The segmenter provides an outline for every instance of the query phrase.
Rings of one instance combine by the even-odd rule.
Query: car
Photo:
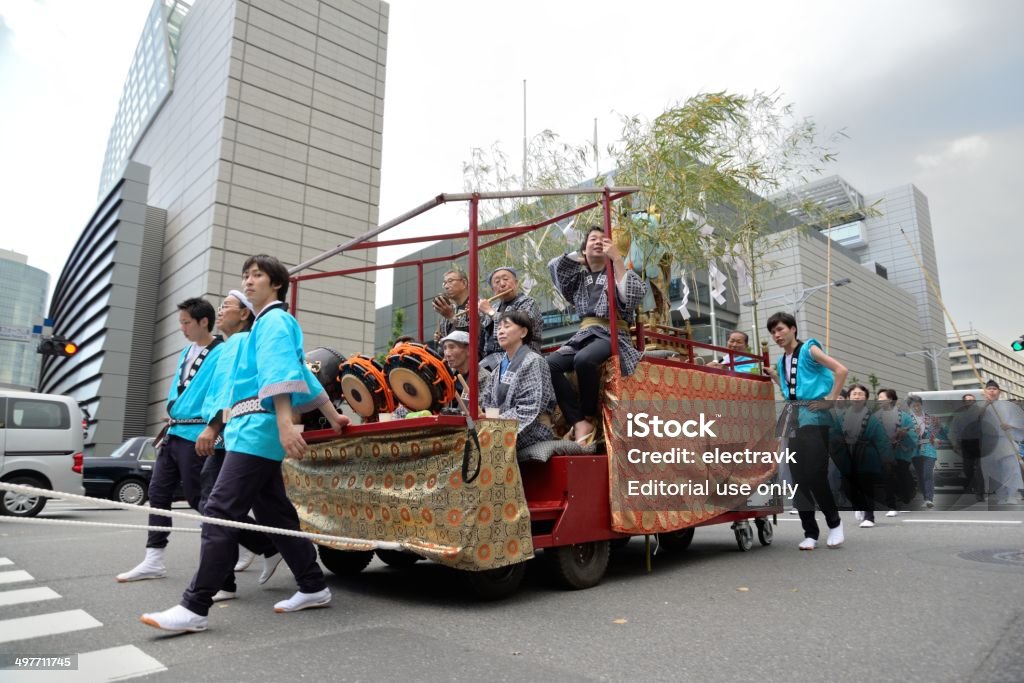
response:
[[[7,484],[24,485],[72,494],[82,494],[83,436],[81,428],[82,414],[75,399],[61,395],[1,389],[0,394],[0,481]],[[0,494],[0,514],[18,517],[31,517],[39,514],[47,503],[45,496],[3,490]]]
[[[157,455],[153,443],[154,437],[139,436],[129,439],[108,456],[100,456],[86,457],[84,463],[84,485],[87,496],[114,500],[119,502],[142,505],[148,498],[148,487]]]

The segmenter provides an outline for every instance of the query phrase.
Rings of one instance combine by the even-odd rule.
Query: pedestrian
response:
[[[953,414],[949,430],[950,443],[954,451],[961,456],[964,478],[964,494],[973,493],[976,501],[984,501],[986,494],[985,478],[982,472],[981,461],[981,428],[982,410],[973,394],[965,393],[962,397],[962,403]]]
[[[794,454],[791,470],[797,488],[794,498],[803,527],[804,539],[799,545],[800,550],[815,550],[820,530],[815,519],[815,502],[821,510],[829,530],[826,541],[828,547],[837,548],[845,541],[842,522],[827,479],[829,456],[829,431],[833,416],[830,411],[844,384],[848,371],[843,365],[823,351],[819,342],[812,338],[802,342],[797,337],[797,323],[793,315],[778,311],[767,321],[767,329],[783,352],[775,367],[768,367],[769,374],[779,387],[788,405],[789,418],[786,430],[790,449]]]
[[[225,456],[224,441],[221,435],[224,427],[223,412],[231,407],[231,392],[233,373],[238,353],[252,326],[255,315],[252,305],[241,291],[231,290],[218,309],[216,323],[225,341],[216,366],[216,374],[203,406],[203,417],[207,424],[196,443],[196,452],[205,459],[201,473],[201,494],[199,511],[205,515],[206,504],[223,464]],[[224,585],[213,598],[214,602],[232,599],[238,595],[234,572],[245,571],[256,556],[263,556],[263,568],[257,582],[262,586],[271,578],[281,561],[270,537],[262,532],[247,530],[239,530],[239,559],[232,572],[228,574]],[[246,521],[255,524],[255,520],[247,516]]]
[[[943,429],[941,421],[935,416],[925,413],[922,400],[919,396],[911,395],[908,400],[913,420],[916,437],[916,447],[912,460],[917,480],[917,485],[921,492],[925,508],[934,508],[934,468],[937,457],[936,442],[943,437]]]
[[[982,408],[981,431],[981,444],[982,466],[986,479],[993,482],[997,505],[1013,505],[1021,502],[1021,491],[1024,487],[1019,460],[1019,443],[1024,437],[1024,410],[1011,401],[1001,400],[1001,388],[995,380],[988,380],[984,388],[985,404]]]
[[[156,510],[170,510],[176,489],[180,486],[190,507],[198,511],[201,494],[201,472],[203,461],[196,451],[196,442],[206,423],[202,416],[202,407],[214,377],[222,339],[212,334],[215,318],[213,306],[202,298],[189,298],[177,305],[179,327],[189,343],[179,355],[176,372],[167,397],[167,423],[157,440],[157,458],[153,466],[148,491],[150,508]],[[169,531],[153,530],[148,531],[145,559],[131,570],[117,575],[116,580],[122,583],[166,577],[165,555],[172,523],[171,518],[151,512],[148,526],[166,527]]]
[[[298,532],[299,518],[285,491],[280,467],[284,457],[301,457],[307,446],[293,422],[293,411],[303,412],[318,409],[337,432],[350,421],[338,413],[321,386],[310,387],[308,370],[303,363],[302,331],[284,303],[290,281],[287,269],[274,256],[258,255],[248,258],[243,267],[243,290],[257,314],[252,329],[239,351],[232,387],[232,406],[224,434],[227,453],[206,507],[208,517],[242,522],[251,508],[259,524]],[[142,623],[171,632],[206,631],[211,601],[237,560],[239,532],[235,528],[207,522],[202,527],[200,565],[180,604],[160,612],[143,614]],[[274,542],[297,581],[298,591],[290,598],[274,604],[275,612],[290,612],[327,605],[332,600],[311,541],[302,538],[280,535]]]
[[[855,516],[861,528],[871,528],[875,526],[876,489],[881,477],[884,465],[892,466],[893,454],[891,444],[883,426],[867,404],[872,394],[864,385],[854,384],[849,389],[849,398],[847,409],[844,415],[842,431],[850,458],[849,473],[845,479],[847,494],[855,511]]]
[[[876,413],[889,439],[893,455],[891,463],[883,463],[883,480],[888,511],[885,516],[894,517],[898,515],[901,501],[904,506],[910,503],[914,494],[914,481],[911,472],[912,457],[916,449],[916,432],[913,419],[910,414],[898,406],[898,393],[893,389],[887,388],[879,390],[878,395],[879,406]]]

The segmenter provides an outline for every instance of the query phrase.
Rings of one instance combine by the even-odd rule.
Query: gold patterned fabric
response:
[[[530,519],[515,454],[516,424],[513,420],[478,420],[477,424],[480,446],[480,472],[470,484],[463,483],[461,471],[467,435],[466,427],[434,426],[404,430],[398,420],[393,430],[345,437],[312,445],[301,459],[286,458],[282,468],[287,494],[297,509],[303,531],[362,539],[392,541],[427,558],[458,569],[485,570],[517,563],[533,557]],[[371,546],[324,543],[342,550],[366,550]]]
[[[603,412],[605,438],[608,446],[612,527],[615,531],[634,534],[664,532],[695,526],[722,514],[744,508],[749,496],[739,493],[719,492],[719,487],[749,485],[753,490],[772,479],[777,470],[777,463],[705,463],[701,459],[704,452],[749,450],[777,454],[778,442],[774,435],[775,413],[771,383],[759,375],[744,377],[642,361],[633,374],[624,378],[611,363],[605,365]],[[714,421],[715,438],[679,436],[628,435],[629,415],[643,412],[676,421],[698,420],[700,412]],[[697,463],[630,463],[629,452],[670,452],[672,448],[692,451]],[[641,483],[650,482],[676,485],[683,493],[630,495],[630,481]]]

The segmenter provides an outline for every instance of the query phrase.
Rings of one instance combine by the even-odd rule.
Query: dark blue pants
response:
[[[285,493],[280,462],[229,450],[206,505],[206,516],[243,522],[251,508],[258,524],[299,531],[298,515]],[[222,588],[238,557],[239,529],[213,524],[203,524],[199,567],[181,601],[183,606],[197,614],[207,615],[215,593]],[[308,593],[324,590],[326,583],[317,561],[315,548],[309,540],[274,534],[271,540],[295,577],[300,591]]]
[[[201,514],[206,514],[206,505],[221,470],[226,455],[224,450],[216,450],[212,456],[205,457],[201,473],[201,494],[199,508]],[[239,530],[239,543],[254,554],[269,557],[275,555],[277,551],[268,535],[261,532],[248,530]],[[237,588],[233,571],[226,578],[222,589],[231,592],[236,592]],[[248,515],[243,521],[255,524],[255,520]]]
[[[155,462],[148,490],[150,507],[154,509],[170,510],[175,492],[180,483],[190,507],[198,511],[201,492],[200,482],[203,459],[196,454],[194,442],[175,436],[167,436]],[[168,531],[149,531],[146,548],[164,548],[168,545],[169,530],[172,525],[171,517],[154,514],[149,514],[149,525],[168,527]]]

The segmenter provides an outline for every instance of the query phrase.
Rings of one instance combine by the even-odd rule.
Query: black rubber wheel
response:
[[[132,478],[128,478],[119,482],[114,488],[111,494],[111,499],[119,502],[139,505],[144,504],[148,497],[148,493],[146,483],[140,479]]]
[[[361,572],[369,564],[373,557],[373,551],[347,551],[339,550],[326,546],[318,546],[320,560],[327,569],[337,576],[353,576]]]
[[[398,550],[376,549],[376,554],[379,559],[389,566],[395,568],[407,568],[412,566],[422,559],[419,555],[408,551]]]
[[[758,540],[764,546],[768,546],[772,543],[774,535],[774,526],[769,518],[761,519],[760,518],[756,520]]]
[[[493,601],[505,598],[516,592],[521,584],[526,572],[526,562],[523,562],[495,569],[476,572],[470,571],[463,572],[471,590],[477,598],[486,601]]]
[[[626,547],[629,543],[632,537],[622,537],[609,540],[610,550],[615,551],[620,550]]]
[[[680,552],[684,551],[690,546],[694,536],[695,528],[691,527],[689,528],[658,534],[658,538],[659,548],[667,552]]]
[[[736,539],[738,548],[745,553],[753,547],[753,531],[748,523],[737,523],[734,527],[734,532]]]
[[[610,553],[610,545],[608,541],[599,541],[552,548],[544,551],[552,556],[552,565],[557,579],[563,587],[575,590],[588,588],[598,584],[604,576],[608,565]]]
[[[46,505],[47,498],[43,496],[35,496],[7,491],[2,491],[2,504],[0,504],[0,514],[15,517],[33,517],[39,514]],[[40,488],[47,488],[46,483],[34,477],[26,475],[21,475],[5,479],[4,483],[30,486]]]

